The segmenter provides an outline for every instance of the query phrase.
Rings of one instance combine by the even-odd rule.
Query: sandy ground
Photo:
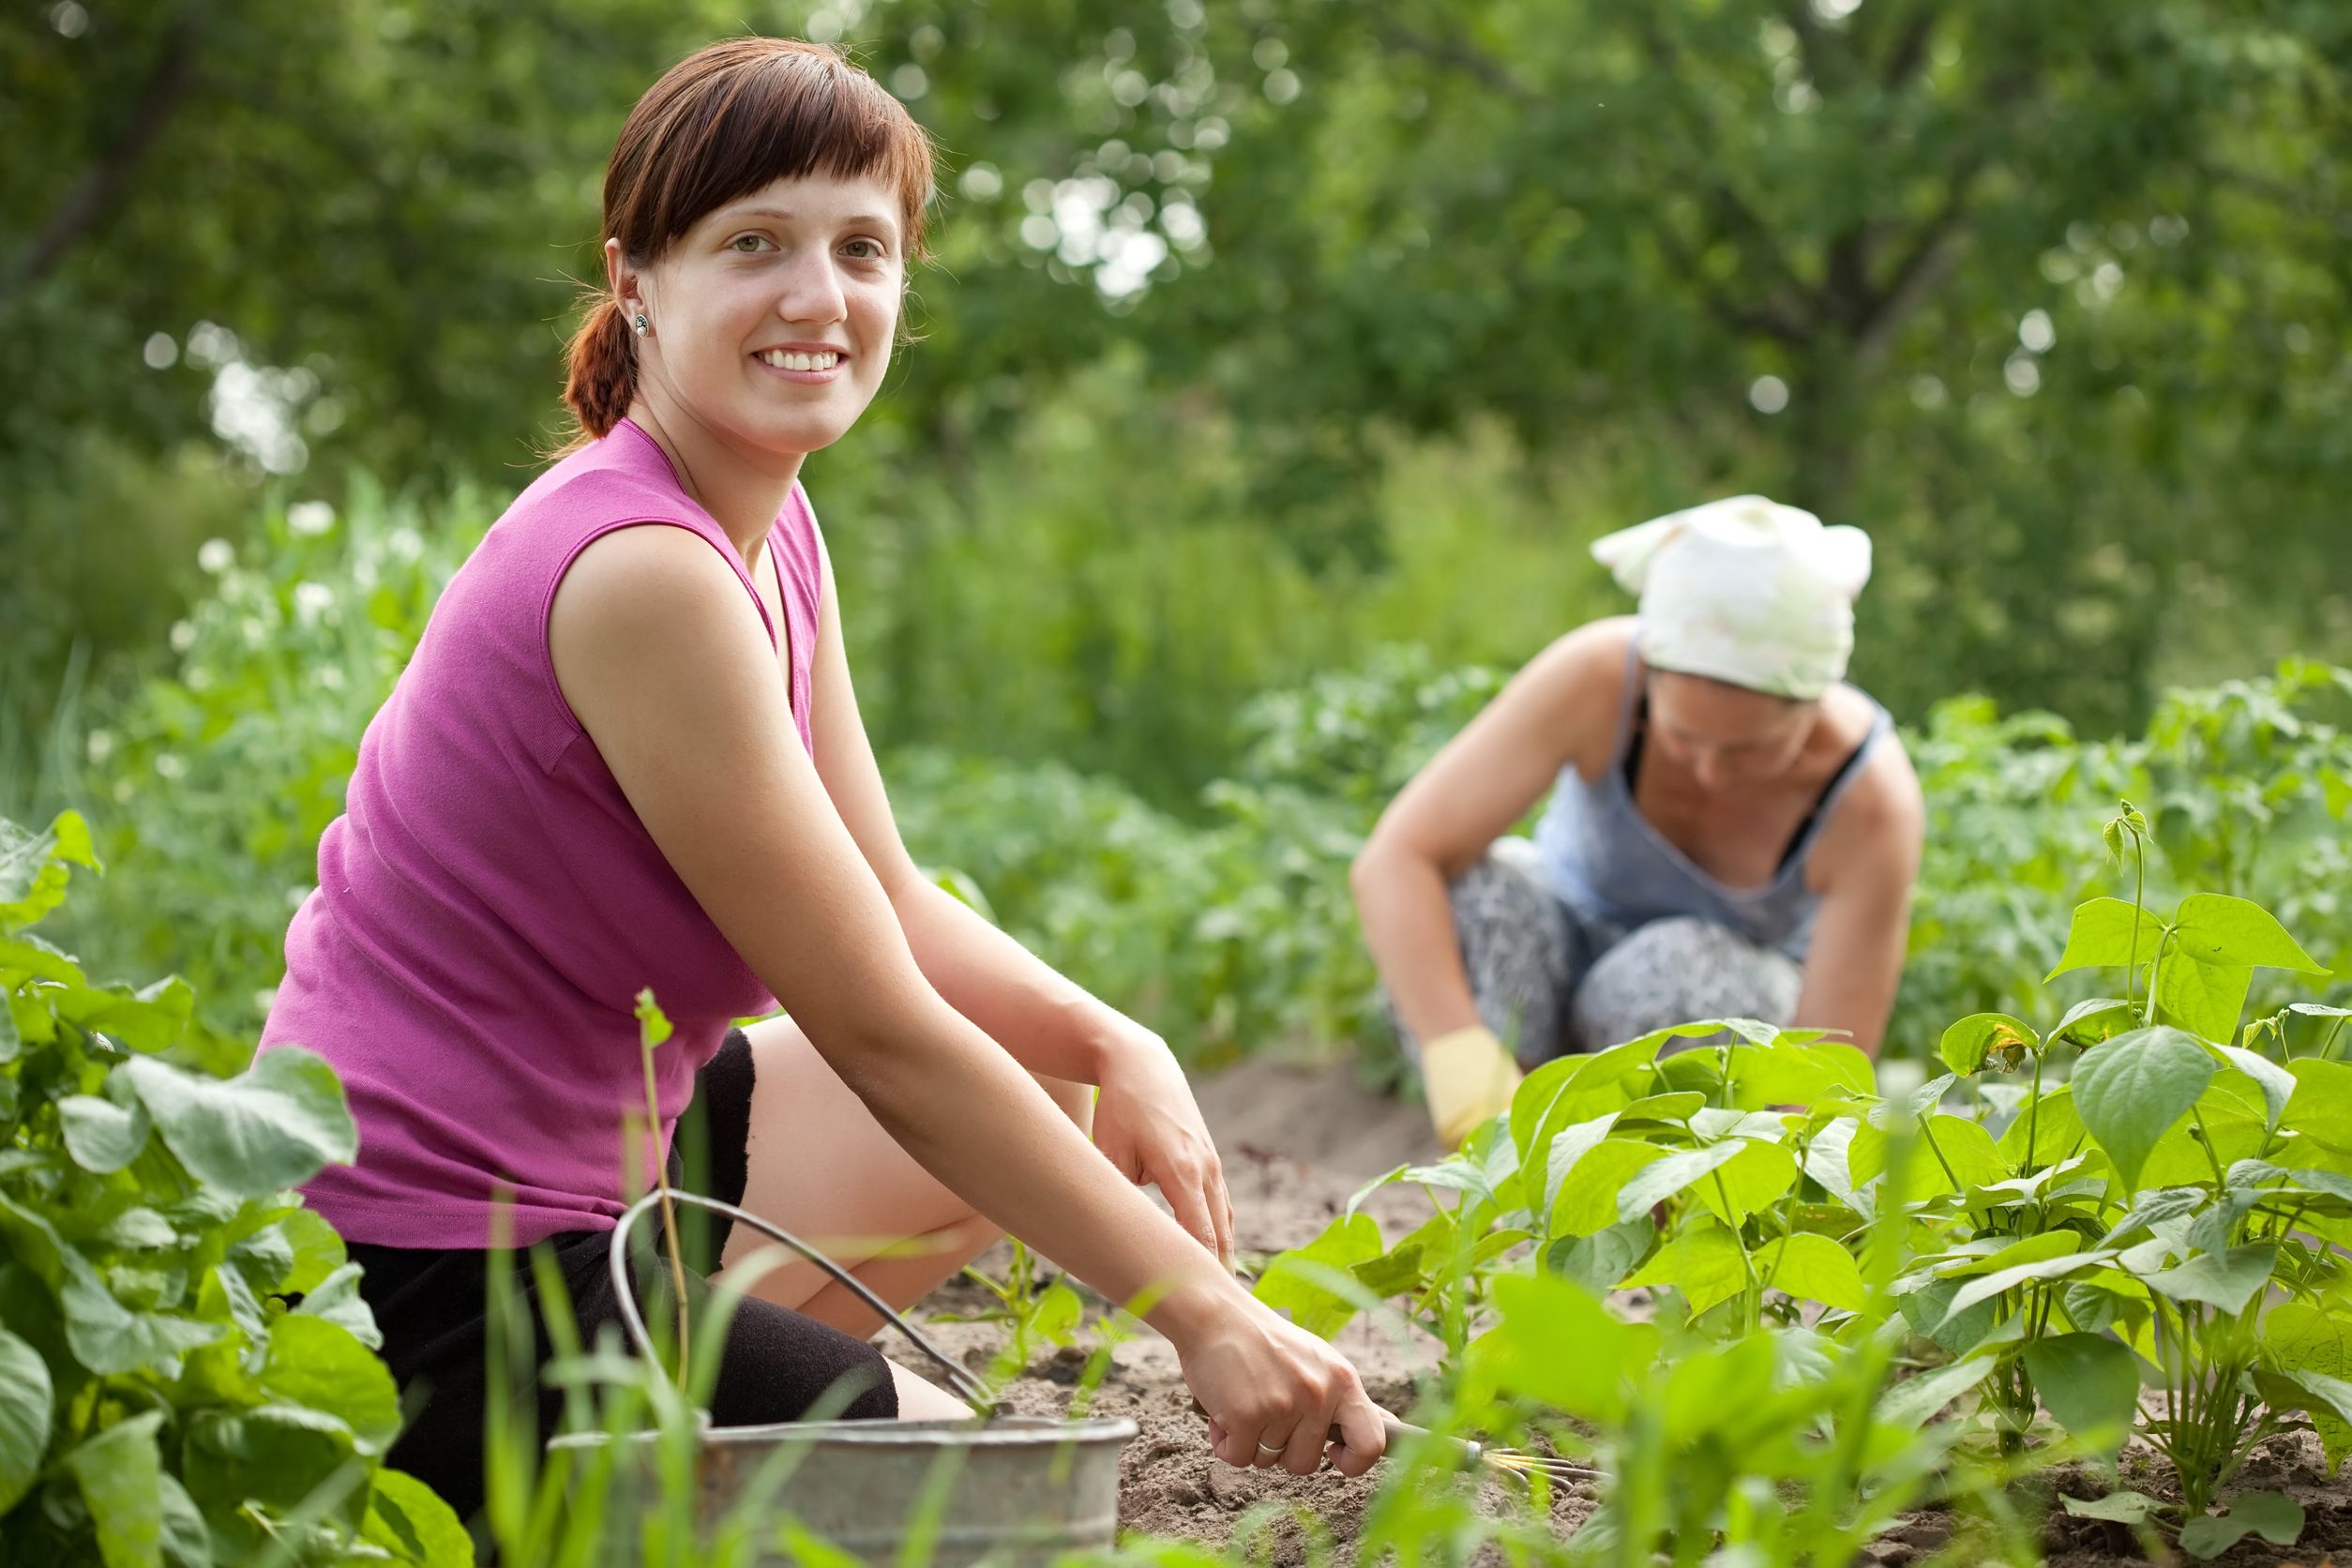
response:
[[[1243,1254],[1269,1254],[1313,1237],[1364,1182],[1404,1161],[1436,1157],[1421,1109],[1364,1091],[1341,1070],[1259,1062],[1231,1069],[1199,1084],[1199,1099],[1225,1160]],[[1191,1410],[1171,1347],[1149,1334],[1119,1347],[1093,1408],[1135,1419],[1140,1430],[1123,1460],[1121,1518],[1123,1529],[1219,1545],[1264,1530],[1270,1562],[1282,1568],[1304,1562],[1308,1554],[1299,1527],[1271,1516],[1301,1509],[1338,1544],[1358,1535],[1379,1474],[1353,1482],[1330,1471],[1304,1478],[1225,1466],[1209,1455],[1203,1423]],[[2254,1456],[2238,1485],[2285,1492],[2307,1508],[2302,1541],[2284,1550],[2252,1539],[2214,1560],[2229,1568],[2352,1561],[2352,1483],[2327,1474],[2315,1440],[2300,1435],[2276,1440]],[[1410,1410],[1415,1377],[1437,1360],[1433,1344],[1391,1338],[1360,1319],[1335,1341],[1361,1371],[1375,1398],[1395,1410]],[[2057,1514],[2044,1529],[2049,1568],[2098,1568],[2146,1561],[2126,1528]],[[1043,1359],[1013,1385],[1007,1402],[1026,1413],[1066,1412],[1084,1356],[1067,1351]],[[1950,1519],[1922,1513],[1873,1545],[1862,1562],[1898,1568],[1934,1560],[1951,1538]],[[1427,1215],[1426,1199],[1415,1189],[1387,1188],[1364,1205],[1392,1238]],[[993,1325],[942,1324],[933,1333],[974,1366],[985,1365],[1003,1340]],[[2167,1469],[2150,1455],[2126,1451],[2123,1484],[2163,1497],[2170,1490]],[[1563,1486],[1552,1499],[1550,1524],[1564,1532],[1595,1506],[1590,1482]],[[1465,1478],[1482,1514],[1526,1513],[1498,1484]],[[923,1312],[971,1310],[985,1301],[975,1288],[958,1284],[940,1292]],[[2054,1477],[2058,1489],[2087,1498],[2104,1489],[2088,1475],[2066,1471]]]

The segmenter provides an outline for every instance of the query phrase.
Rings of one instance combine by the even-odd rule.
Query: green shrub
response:
[[[38,837],[0,821],[0,1560],[200,1566],[263,1560],[318,1564],[364,1559],[434,1565],[471,1560],[471,1547],[452,1513],[419,1483],[380,1463],[400,1425],[400,1408],[372,1319],[337,1235],[288,1189],[356,1153],[356,1134],[331,1068],[301,1049],[274,1050],[234,1079],[189,1073],[160,1059],[188,1025],[192,995],[177,977],[139,989],[91,984],[81,963],[30,929],[65,900],[71,867],[98,868],[83,820],[68,812]]]

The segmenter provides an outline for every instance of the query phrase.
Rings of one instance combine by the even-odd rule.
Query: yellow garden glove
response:
[[[1483,1026],[1471,1026],[1440,1035],[1421,1047],[1421,1065],[1425,1090],[1436,1135],[1448,1150],[1455,1149],[1477,1126],[1507,1110],[1524,1075],[1492,1032]]]

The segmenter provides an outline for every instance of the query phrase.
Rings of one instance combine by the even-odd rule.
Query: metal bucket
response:
[[[897,1565],[909,1542],[928,1542],[926,1561],[937,1568],[984,1563],[1040,1568],[1066,1551],[1109,1548],[1115,1542],[1120,1456],[1138,1428],[1127,1418],[1062,1419],[985,1415],[955,1422],[815,1422],[737,1427],[702,1426],[695,1463],[697,1523],[714,1528],[746,1505],[795,1521],[811,1535],[873,1563]],[[985,1411],[991,1402],[979,1381],[852,1275],[808,1244],[755,1214],[701,1195],[671,1192],[671,1199],[724,1214],[820,1265],[935,1361],[960,1395]],[[626,1241],[630,1229],[661,1197],[656,1192],[633,1205],[615,1226],[609,1259],[621,1314],[641,1356],[653,1360],[651,1341],[627,1280]],[[583,1433],[553,1438],[549,1450],[596,1448],[611,1440],[605,1433]],[[761,1563],[801,1561],[763,1530]],[[652,1465],[658,1433],[632,1436]]]

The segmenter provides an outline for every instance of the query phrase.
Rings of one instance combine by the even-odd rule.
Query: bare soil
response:
[[[1257,1060],[1201,1081],[1198,1094],[1224,1159],[1243,1254],[1264,1256],[1302,1243],[1322,1229],[1364,1182],[1402,1163],[1438,1157],[1421,1109],[1361,1088],[1345,1070]],[[1308,1551],[1298,1520],[1310,1515],[1341,1545],[1358,1536],[1380,1473],[1351,1481],[1329,1470],[1308,1477],[1225,1466],[1209,1453],[1203,1422],[1192,1411],[1172,1348],[1149,1333],[1119,1347],[1092,1409],[1135,1419],[1140,1431],[1122,1461],[1121,1523],[1126,1530],[1220,1546],[1248,1539],[1274,1568],[1304,1564]],[[2213,1560],[2224,1568],[2324,1568],[2339,1558],[2352,1564],[2352,1480],[2329,1474],[2315,1439],[2299,1434],[2274,1440],[2256,1454],[2236,1484],[2239,1489],[2282,1491],[2305,1506],[2308,1520],[2299,1544],[2285,1549],[2252,1538]],[[1425,1339],[1395,1340],[1359,1320],[1336,1339],[1380,1403],[1404,1413],[1413,1406],[1415,1379],[1436,1364],[1436,1346]],[[2126,1527],[2066,1515],[2054,1502],[2043,1534],[2048,1568],[2112,1568],[2148,1561]],[[1060,1414],[1068,1410],[1085,1356],[1065,1350],[1043,1358],[1011,1386],[1007,1403],[1025,1413]],[[1861,1560],[1882,1568],[1922,1566],[1951,1544],[1952,1519],[1931,1511],[1908,1517]],[[1363,1206],[1393,1239],[1425,1218],[1428,1200],[1416,1189],[1389,1187]],[[985,1366],[1004,1341],[995,1324],[935,1324],[933,1334],[974,1366]],[[2120,1484],[2156,1497],[2177,1496],[2163,1460],[2135,1447],[2123,1455]],[[1550,1523],[1564,1534],[1596,1506],[1591,1483],[1573,1483],[1554,1494]],[[2109,1489],[2104,1478],[2070,1466],[2047,1477],[2054,1492],[2089,1499]],[[987,1303],[976,1288],[957,1281],[938,1293],[921,1313],[972,1311]],[[1513,1506],[1501,1485],[1464,1477],[1485,1513]],[[982,1264],[1002,1276],[1002,1258]]]

